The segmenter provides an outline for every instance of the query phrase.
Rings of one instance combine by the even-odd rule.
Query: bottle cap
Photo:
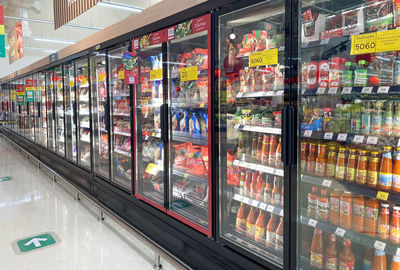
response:
[[[356,149],[349,149],[349,151],[351,154],[355,154],[356,153]]]
[[[366,150],[360,150],[360,153],[363,154],[367,154],[369,152]]]
[[[359,63],[361,65],[367,64],[366,63],[366,61],[364,60],[359,60],[358,64]]]
[[[340,146],[339,151],[346,151],[346,148],[345,147],[341,147]]]
[[[372,150],[371,155],[379,155],[379,152],[377,151],[373,151]]]
[[[334,146],[330,146],[329,149],[332,150],[336,150],[336,147]]]
[[[382,202],[381,207],[388,208],[389,208],[389,204],[383,203]]]
[[[391,150],[393,148],[390,146],[384,146],[384,150]]]
[[[345,66],[351,66],[352,64],[352,62],[348,61],[346,61],[345,64]]]

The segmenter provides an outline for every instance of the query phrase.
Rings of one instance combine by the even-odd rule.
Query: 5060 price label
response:
[[[366,34],[358,35],[353,35],[351,38],[351,55],[374,53],[376,50],[376,33],[370,33]]]
[[[278,49],[277,48],[263,51],[253,52],[249,53],[249,67],[263,66],[270,65],[277,65],[278,63]]]
[[[197,66],[192,66],[194,67],[189,67],[180,69],[180,77],[181,81],[188,81],[197,80],[198,76]]]

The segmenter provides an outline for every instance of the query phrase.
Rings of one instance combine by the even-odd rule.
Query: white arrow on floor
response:
[[[39,247],[41,246],[40,241],[47,241],[47,238],[34,238],[32,239],[28,242],[23,245],[28,246],[32,244],[32,243],[36,246],[34,247]]]

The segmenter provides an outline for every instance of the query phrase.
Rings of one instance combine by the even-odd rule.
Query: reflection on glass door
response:
[[[41,100],[41,92],[39,86],[40,81],[39,77],[39,73],[35,73],[34,75],[33,73],[34,96],[34,113],[35,121],[34,119],[35,125],[34,132],[35,132],[34,136],[34,140],[36,144],[40,143],[40,136],[41,116],[40,104]]]
[[[65,115],[66,137],[66,155],[67,159],[74,161],[78,160],[77,159],[76,134],[76,114],[75,81],[75,70],[74,63],[69,62],[64,65],[64,78],[65,100]]]
[[[165,152],[163,139],[161,135],[161,120],[162,122],[161,107],[163,104],[163,89],[162,50],[162,44],[158,43],[153,45],[148,44],[144,41],[149,39],[150,35],[146,35],[141,38],[140,47],[137,52],[140,65],[139,80],[139,84],[135,86],[135,106],[136,154],[136,187],[135,191],[137,196],[142,199],[161,209],[165,207],[164,203],[165,181],[164,158]],[[153,78],[150,74],[156,74]]]
[[[65,134],[64,111],[64,92],[63,77],[63,73],[62,66],[60,66],[55,68],[54,73],[55,81],[55,85],[56,113],[55,111],[56,119],[55,121],[56,125],[55,129],[56,131],[56,153],[61,155],[65,155]]]
[[[112,160],[111,164],[112,168],[112,180],[117,183],[131,190],[132,182],[132,167],[131,146],[132,142],[131,131],[131,88],[129,84],[125,84],[124,75],[123,53],[128,51],[128,47],[123,47],[109,52],[109,68],[111,97],[112,103],[111,105],[112,127]]]
[[[218,66],[220,73],[217,86],[218,112],[216,118],[219,123],[219,154],[220,236],[231,245],[237,245],[250,254],[282,267],[283,263],[283,215],[284,173],[281,155],[281,114],[283,107],[284,81],[284,32],[285,26],[284,1],[270,1],[254,5],[221,15],[218,20],[219,29],[218,50]]]
[[[46,87],[45,89],[46,84],[45,80],[46,80],[44,71],[38,74],[39,99],[39,105],[40,117],[39,122],[40,120],[39,129],[39,142],[42,146],[47,147],[47,120],[46,99]]]
[[[76,62],[76,82],[77,86],[78,106],[77,114],[78,118],[78,163],[79,164],[89,169],[91,165],[91,136],[90,113],[90,106],[89,99],[90,95],[89,90],[89,78],[88,59],[84,59]]]
[[[46,71],[46,86],[47,98],[46,102],[47,112],[47,123],[48,143],[48,149],[52,151],[55,151],[55,108],[54,97],[55,99],[54,90],[54,72],[51,68],[50,70]]]
[[[105,54],[96,54],[90,58],[91,80],[91,99],[92,101],[91,106],[94,136],[93,137],[94,141],[93,145],[94,163],[94,171],[109,179],[109,131],[109,104],[107,82],[106,59]]]

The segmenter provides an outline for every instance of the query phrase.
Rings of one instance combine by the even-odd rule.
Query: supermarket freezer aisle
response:
[[[154,257],[153,250],[116,224],[111,218],[106,218],[104,222],[97,222],[96,209],[85,200],[76,201],[71,194],[61,185],[51,180],[45,173],[41,171],[19,154],[10,148],[4,140],[0,137],[0,176],[1,177],[10,176],[11,180],[2,182],[0,177],[0,251],[1,269],[13,270],[18,269],[59,269],[78,270],[94,269],[98,270],[105,269],[153,269]],[[55,233],[56,244],[34,249],[35,245],[46,245],[48,241],[43,241],[43,236],[32,240],[27,238],[40,235],[48,232]],[[175,269],[171,264],[161,259],[163,269]],[[23,250],[32,249],[31,251],[21,253],[21,248],[18,247],[17,240],[26,239],[19,243]]]

